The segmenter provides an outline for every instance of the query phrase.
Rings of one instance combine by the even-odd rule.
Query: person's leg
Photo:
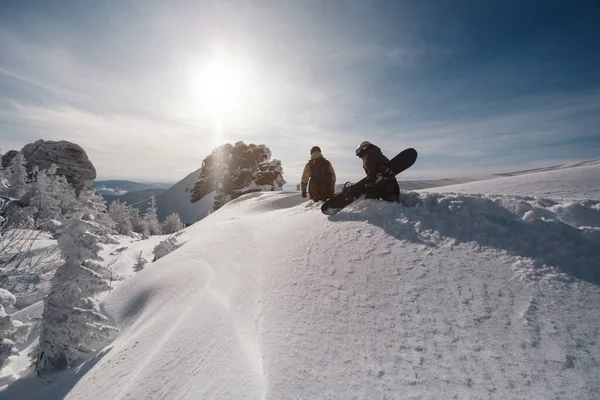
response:
[[[399,202],[400,200],[400,190],[397,181],[393,180],[383,185],[383,191],[382,196],[381,196],[384,200],[392,202]]]
[[[319,192],[318,191],[318,185],[311,182],[309,184],[309,196],[310,200],[314,201],[318,201]]]

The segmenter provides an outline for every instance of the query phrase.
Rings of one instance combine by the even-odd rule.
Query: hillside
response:
[[[186,224],[192,224],[205,217],[213,210],[214,193],[209,194],[199,201],[195,203],[191,203],[191,191],[196,183],[201,173],[201,169],[198,169],[185,177],[167,190],[162,192],[156,196],[159,220],[164,221],[168,215],[175,212],[179,214],[182,222]]]
[[[110,346],[75,371],[64,373],[48,385],[33,377],[20,379],[0,393],[0,398],[73,399],[175,398],[190,399],[329,399],[551,398],[592,399],[600,393],[600,333],[597,322],[597,306],[600,301],[600,202],[596,200],[543,200],[526,190],[552,186],[558,176],[539,172],[528,175],[528,186],[521,181],[522,176],[487,181],[490,192],[512,187],[513,195],[474,195],[412,192],[408,195],[418,205],[410,207],[370,200],[359,201],[333,217],[325,217],[314,204],[304,201],[297,192],[254,193],[237,199],[186,230],[184,246],[135,275],[106,296],[103,307],[121,331]],[[576,198],[593,184],[593,180],[571,190]]]
[[[525,195],[558,199],[589,199],[600,200],[600,160],[595,160],[569,165],[563,165],[534,170],[495,175],[488,179],[428,189],[423,192],[446,192],[512,195],[516,196]]]

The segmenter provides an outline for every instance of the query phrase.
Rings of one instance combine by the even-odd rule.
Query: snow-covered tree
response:
[[[12,320],[11,316],[5,312],[5,307],[13,306],[16,300],[14,295],[5,289],[0,289],[0,370],[4,365],[6,359],[12,355],[16,354],[16,350],[15,343],[25,341],[29,332],[30,324],[26,324],[16,320]]]
[[[21,199],[20,203],[29,207],[35,207],[36,211],[34,215],[39,227],[45,230],[55,230],[62,219],[69,218],[73,211],[81,208],[80,201],[77,197],[75,189],[69,183],[65,177],[57,175],[57,169],[56,165],[52,165],[48,170],[39,170],[37,166],[32,169],[31,178],[31,182],[28,184],[25,192]]]
[[[108,213],[108,209],[103,199],[95,190],[84,188],[79,193],[77,199],[78,206],[81,213],[80,219],[84,221],[89,221],[94,223],[103,228],[109,232],[114,230],[116,226],[115,220],[114,222]]]
[[[117,200],[112,202],[111,202],[108,208],[108,212],[110,217],[114,222],[116,231],[120,234],[125,235],[130,235],[133,229],[129,214],[129,210],[126,204],[120,202]]]
[[[106,324],[107,318],[101,314],[98,303],[94,298],[96,294],[110,289],[109,279],[110,271],[96,261],[102,259],[97,255],[100,248],[98,244],[99,238],[95,233],[99,228],[96,224],[77,219],[63,221],[64,231],[58,240],[58,244],[64,263],[58,267],[51,283],[50,293],[44,300],[44,311],[41,325],[38,352],[36,363],[38,370],[57,369],[65,369],[70,367],[84,354],[92,351],[91,342],[96,341],[110,341],[110,332],[116,329]]]
[[[140,213],[138,209],[130,206],[129,211],[129,218],[132,225],[133,232],[139,233],[145,239],[149,237],[149,231],[146,222],[143,217]]]
[[[144,268],[147,263],[147,261],[142,255],[142,251],[140,251],[136,263],[135,263],[133,268],[135,272],[139,272],[140,271]]]
[[[9,186],[8,180],[7,177],[7,170],[3,167],[2,160],[4,156],[3,156],[0,151],[0,191],[4,192]]]
[[[160,235],[162,231],[160,223],[158,219],[157,213],[157,209],[155,196],[151,196],[151,203],[144,216],[144,220],[147,227],[150,235]]]
[[[9,165],[7,174],[8,182],[10,186],[9,195],[15,198],[21,198],[25,194],[27,185],[28,176],[26,168],[27,161],[22,153],[18,152],[14,158],[11,161]]]
[[[162,233],[170,235],[179,231],[184,228],[181,222],[179,214],[175,213],[171,213],[173,214],[168,215],[165,221],[162,225]]]
[[[22,195],[22,203],[37,209],[36,217],[42,226],[45,226],[49,221],[62,219],[62,205],[60,199],[54,194],[58,193],[53,189],[53,176],[49,175],[45,170],[40,171],[36,165],[32,171],[32,179],[27,191]]]

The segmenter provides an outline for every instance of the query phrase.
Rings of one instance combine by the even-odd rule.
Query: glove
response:
[[[306,191],[303,191],[301,195],[302,195],[302,198],[306,198],[307,196],[307,195]]]
[[[377,178],[373,179],[371,178],[370,180],[368,177],[365,183],[365,187],[368,188],[370,188],[376,186],[377,182]]]

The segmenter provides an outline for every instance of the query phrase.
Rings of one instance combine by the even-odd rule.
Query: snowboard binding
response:
[[[353,186],[351,182],[347,181],[349,182],[344,183],[342,190],[342,193],[347,194],[351,190],[352,186]]]

